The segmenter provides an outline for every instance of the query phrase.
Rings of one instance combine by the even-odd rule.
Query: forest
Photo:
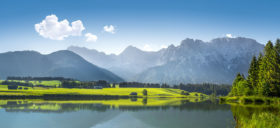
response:
[[[257,56],[259,57],[253,56],[253,58],[252,58],[248,72],[248,76],[246,78],[244,74],[237,73],[235,80],[233,81],[231,93],[230,91],[229,96],[254,96],[275,97],[279,97],[280,95],[280,41],[278,38],[274,44],[270,41],[269,40],[265,46],[264,51]]]

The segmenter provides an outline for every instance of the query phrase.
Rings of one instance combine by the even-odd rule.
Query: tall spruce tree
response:
[[[248,72],[248,76],[247,80],[248,82],[249,88],[254,90],[254,92],[257,91],[253,89],[257,88],[258,76],[258,70],[259,66],[258,65],[258,61],[256,57],[257,56],[253,56]]]
[[[262,69],[261,71],[260,68],[263,58],[263,54],[261,53],[260,52],[257,60],[257,72],[258,72],[257,76],[257,80],[256,87],[254,89],[254,93],[255,95],[259,95],[262,93],[259,93],[260,87],[260,83],[259,85],[260,81],[260,77],[259,79],[260,74],[264,74],[263,73]]]
[[[275,54],[276,59],[275,72],[275,81],[276,79],[275,84],[277,90],[276,91],[277,94],[276,94],[279,98],[280,94],[280,39],[277,39],[275,44],[274,49],[276,52],[276,56]]]
[[[260,95],[269,96],[277,96],[279,93],[277,84],[279,81],[279,76],[278,78],[279,71],[278,60],[279,56],[276,51],[271,41],[270,42],[269,40],[264,49],[264,56],[260,64],[259,75],[258,74],[259,80],[258,79],[259,89],[259,93]]]
[[[280,52],[280,39],[277,39],[275,45],[275,49],[279,56]]]

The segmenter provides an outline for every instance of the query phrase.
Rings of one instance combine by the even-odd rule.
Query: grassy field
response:
[[[53,80],[49,81],[40,81],[42,82],[36,81],[28,81],[35,85],[39,85],[50,86],[54,86],[58,87],[61,83],[60,81],[56,80]]]
[[[36,96],[40,97],[47,96],[62,95],[67,96],[65,95],[74,96],[106,96],[120,96],[129,97],[132,92],[137,93],[137,97],[144,97],[142,93],[144,89],[146,89],[148,93],[147,97],[179,97],[183,98],[188,97],[208,97],[207,95],[200,93],[192,92],[188,94],[190,95],[181,95],[181,94],[183,90],[178,89],[166,88],[120,88],[117,84],[115,88],[92,89],[84,89],[72,88],[74,89],[66,88],[58,88],[61,84],[61,82],[56,80],[44,81],[34,81],[14,80],[10,80],[8,81],[15,82],[19,82],[24,83],[28,82],[33,84],[34,86],[35,87],[20,86],[15,90],[9,90],[7,85],[1,85],[1,80],[0,83],[0,96],[4,97],[7,96],[7,97],[12,96]],[[51,86],[56,88],[40,87],[36,86],[38,85]],[[78,82],[80,81],[75,81]],[[111,86],[112,88],[112,83]]]
[[[58,88],[48,88],[50,89],[42,88],[37,88],[26,90],[9,90],[3,89],[4,87],[2,89],[2,91],[0,87],[0,95],[5,96],[42,96],[47,94],[50,95],[59,95],[57,94],[64,95],[89,95],[108,96],[129,96],[131,92],[136,92],[138,97],[143,97],[142,91],[145,89],[148,91],[148,97],[200,97],[202,96],[207,97],[207,95],[201,93],[191,92],[188,96],[184,95],[181,95],[182,90],[178,89],[160,88],[113,88],[93,89],[78,89]]]
[[[57,80],[50,80],[48,81],[28,81],[29,83],[31,83],[36,86],[37,85],[51,86],[54,87],[52,86],[59,87],[61,84],[61,82]],[[7,80],[11,82],[17,82],[26,83],[28,82],[27,81],[21,80]]]
[[[0,90],[8,90],[8,86],[6,85],[0,85]]]

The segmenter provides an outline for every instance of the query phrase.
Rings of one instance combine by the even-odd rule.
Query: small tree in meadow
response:
[[[143,92],[142,92],[144,96],[147,96],[148,94],[147,90],[145,89],[144,88]]]

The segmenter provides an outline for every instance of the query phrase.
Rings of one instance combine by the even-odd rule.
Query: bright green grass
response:
[[[61,82],[57,80],[52,80],[48,81],[28,81],[29,83],[31,83],[36,86],[37,85],[51,86],[55,87],[59,87],[61,84]],[[7,80],[10,81],[19,82],[23,83],[27,83],[28,82],[27,81],[21,80]]]
[[[8,88],[8,86],[6,85],[0,85],[0,90],[7,90]]]
[[[49,81],[29,81],[35,85],[39,85],[50,86],[54,86],[58,87],[61,83],[60,81],[56,80],[53,80]]]
[[[73,94],[78,95],[110,95],[117,96],[115,95],[122,96],[129,96],[131,92],[135,92],[141,97],[143,96],[142,91],[145,89],[148,91],[148,97],[200,97],[200,95],[202,95],[206,97],[207,95],[199,93],[193,92],[191,92],[189,96],[181,95],[181,91],[183,90],[177,89],[155,88],[112,88],[94,89],[78,89],[58,88],[48,88],[50,89],[46,89],[24,90],[10,90],[3,92],[0,91],[0,95],[24,95],[41,96],[45,94],[65,94],[69,95]],[[198,96],[194,95],[197,94],[198,94]]]

